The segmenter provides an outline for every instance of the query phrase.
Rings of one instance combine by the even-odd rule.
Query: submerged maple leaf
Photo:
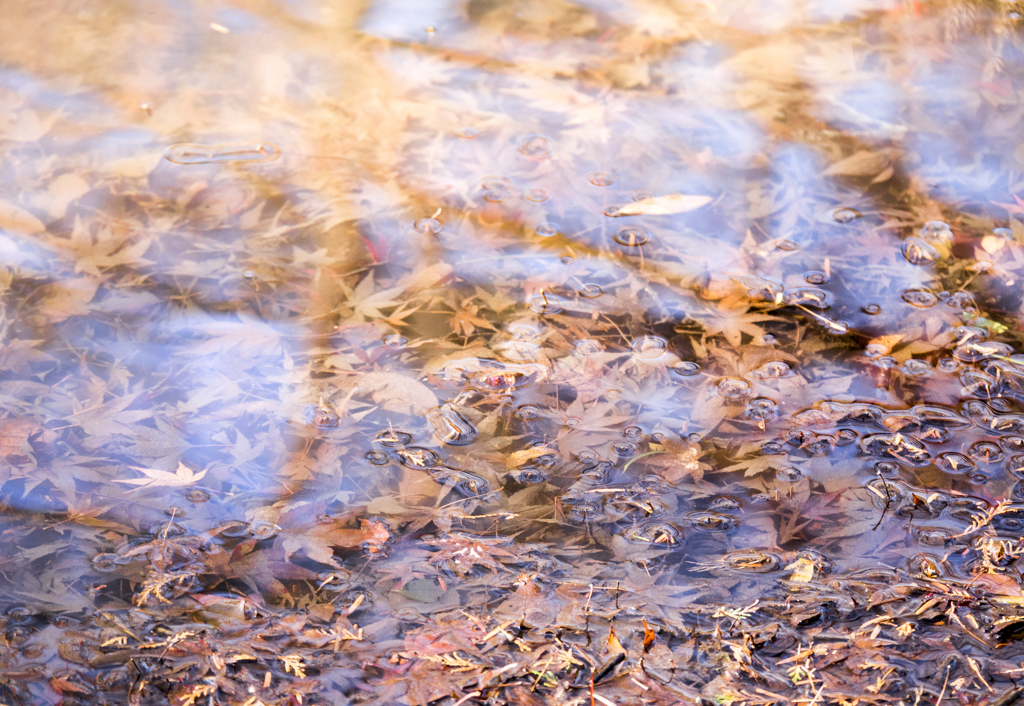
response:
[[[118,479],[116,482],[140,486],[134,490],[139,490],[150,487],[183,487],[191,485],[202,479],[206,475],[206,470],[196,473],[179,461],[178,467],[175,473],[154,469],[150,469],[132,466],[131,468],[141,471],[145,476],[144,478],[128,479]]]

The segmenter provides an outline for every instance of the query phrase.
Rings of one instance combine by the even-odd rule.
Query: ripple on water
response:
[[[649,335],[634,339],[630,344],[630,350],[632,355],[638,359],[647,360],[653,360],[659,358],[667,352],[668,348],[668,343],[665,339],[658,336]]]
[[[433,217],[426,217],[424,218],[420,218],[414,221],[413,226],[416,231],[423,233],[436,234],[440,232],[443,226],[442,222]]]
[[[752,393],[752,388],[751,383],[741,378],[724,378],[717,384],[717,391],[719,395],[727,399],[736,400],[748,398]]]
[[[693,512],[689,513],[685,516],[688,523],[695,529],[701,532],[723,532],[735,529],[738,525],[738,520],[733,517],[719,513],[706,511],[704,512]]]
[[[767,573],[778,570],[783,566],[783,559],[774,553],[758,550],[741,550],[727,553],[722,557],[721,562],[726,568],[739,573],[752,573],[756,574]]]
[[[624,226],[617,231],[614,237],[615,241],[620,244],[629,247],[637,247],[646,244],[650,239],[649,234],[641,228],[630,226]]]
[[[842,207],[833,210],[830,215],[833,221],[842,224],[847,224],[855,220],[861,216],[860,212],[851,208]]]
[[[918,288],[914,288],[903,291],[901,297],[904,301],[912,306],[919,308],[929,308],[936,305],[938,301],[937,296],[930,290]]]
[[[939,259],[940,255],[939,251],[931,244],[918,236],[910,236],[903,242],[901,250],[904,257],[909,263],[919,266],[925,266],[933,264]]]
[[[530,309],[537,313],[553,315],[562,311],[562,300],[557,296],[544,292],[531,297],[529,304]]]
[[[518,144],[518,149],[520,153],[532,159],[542,159],[553,155],[553,143],[551,139],[541,134],[530,134],[523,137]]]
[[[443,405],[429,410],[426,414],[426,418],[434,433],[443,443],[456,446],[464,446],[472,443],[478,438],[478,432],[473,424],[451,405]]]
[[[681,361],[672,366],[672,371],[677,375],[684,377],[690,377],[699,374],[701,370],[700,365],[691,361]]]

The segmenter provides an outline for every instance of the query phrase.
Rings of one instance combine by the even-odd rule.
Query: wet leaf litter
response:
[[[0,293],[0,534],[0,702],[7,704],[574,704],[1018,704],[1024,665],[1021,559],[1024,515],[1023,153],[1020,149],[1021,9],[1017,3],[773,3],[751,12],[749,3],[411,3],[369,2],[91,9],[90,22],[62,3],[7,3],[0,75]]]

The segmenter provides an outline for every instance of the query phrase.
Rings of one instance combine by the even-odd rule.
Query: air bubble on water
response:
[[[623,429],[622,434],[625,439],[632,441],[639,441],[642,437],[642,428],[635,426],[630,426]]]
[[[274,537],[281,532],[281,527],[273,523],[267,522],[254,522],[249,527],[249,531],[252,536],[258,540],[267,539]]]
[[[567,265],[572,263],[574,259],[570,256],[566,255],[561,257],[560,260],[561,263]]]
[[[184,494],[185,499],[193,503],[202,503],[208,501],[211,497],[209,492],[198,488],[194,488],[186,491]]]
[[[551,294],[544,293],[535,295],[530,299],[529,304],[530,309],[539,314],[556,314],[562,311],[562,300],[558,297]]]
[[[979,260],[969,266],[968,269],[979,274],[986,274],[992,271],[994,266],[992,262],[985,260]]]
[[[752,395],[752,388],[749,382],[741,378],[724,378],[718,383],[717,388],[718,394],[727,399],[743,399]]]
[[[530,341],[515,340],[506,342],[500,345],[499,351],[504,358],[518,362],[526,362],[535,360],[541,355],[541,348],[537,343]]]
[[[469,127],[463,127],[457,131],[458,137],[466,139],[474,139],[478,136],[478,132],[475,128]]]
[[[511,472],[511,476],[517,483],[524,484],[535,484],[545,482],[548,478],[547,472],[543,469],[536,466],[523,466]]]
[[[700,365],[691,361],[681,361],[672,366],[671,370],[677,375],[685,377],[688,377],[696,375],[701,371]]]
[[[531,188],[526,193],[526,199],[532,202],[543,202],[548,200],[549,194],[547,190],[540,188]]]
[[[402,465],[411,468],[429,468],[437,465],[440,461],[438,455],[429,449],[413,447],[397,449],[396,453]]]
[[[532,340],[536,339],[541,335],[542,331],[541,327],[533,323],[525,322],[517,322],[509,325],[507,329],[512,338],[521,341]]]
[[[874,467],[876,474],[886,478],[895,477],[899,475],[900,467],[898,463],[887,461],[880,461],[875,464]]]
[[[542,223],[537,226],[535,230],[537,234],[543,237],[551,237],[556,235],[559,233],[559,229],[557,225],[550,223]]]
[[[244,537],[249,535],[249,523],[239,520],[229,520],[221,524],[220,533],[223,537],[236,538]]]
[[[715,512],[739,512],[742,508],[742,504],[738,499],[728,496],[718,496],[709,504],[708,509]]]
[[[577,429],[581,426],[582,422],[579,418],[573,417],[567,417],[563,422],[563,426],[570,429]]]
[[[671,546],[679,544],[683,538],[683,530],[674,523],[659,521],[645,523],[625,531],[624,535],[627,540],[664,546]]]
[[[928,242],[917,236],[910,236],[903,243],[901,250],[906,260],[913,265],[924,266],[934,264],[939,258],[940,254],[938,250]]]
[[[551,139],[543,135],[537,134],[531,134],[523,137],[518,144],[518,149],[523,155],[533,159],[542,159],[551,156],[553,152],[553,143]]]
[[[398,334],[392,334],[385,337],[383,341],[384,346],[393,349],[401,349],[408,343],[408,339]]]
[[[487,175],[481,179],[481,186],[484,190],[503,191],[508,190],[511,186],[511,181],[507,177],[499,175]]]
[[[765,334],[761,339],[762,345],[770,346],[774,345],[777,341],[776,337],[771,334]]]
[[[186,516],[186,511],[179,506],[172,506],[164,509],[164,514],[169,516],[173,518],[180,518]]]
[[[964,474],[974,471],[976,467],[975,463],[965,456],[959,453],[953,452],[948,452],[939,455],[935,460],[935,466],[948,473],[955,474]]]
[[[791,240],[784,240],[786,239],[777,241],[776,246],[777,249],[788,252],[795,251],[799,248],[799,245],[795,242]]]
[[[612,445],[612,449],[617,456],[622,457],[630,457],[635,456],[638,450],[636,444],[623,441],[625,442],[617,442]]]
[[[434,218],[419,218],[413,222],[414,229],[419,232],[424,233],[436,234],[440,232],[443,226],[442,222]]]
[[[923,376],[930,372],[931,366],[926,361],[919,359],[910,359],[905,361],[902,368],[905,373],[912,376]]]
[[[630,351],[634,357],[645,360],[653,360],[659,358],[667,352],[668,348],[668,343],[665,339],[658,336],[647,335],[633,340],[630,344]]]
[[[929,308],[937,305],[938,299],[934,293],[926,289],[915,288],[906,290],[902,293],[901,298],[907,303],[918,308]]]
[[[507,195],[506,192],[494,190],[485,190],[482,197],[487,201],[493,203],[498,203],[504,201]]]
[[[854,442],[860,437],[857,432],[851,429],[841,429],[837,431],[836,440],[836,446],[844,446]]]
[[[1008,228],[1001,228],[995,228],[991,231],[996,236],[1012,240],[1014,239],[1013,231]]]
[[[541,412],[539,408],[533,405],[523,405],[516,409],[515,414],[516,417],[522,420],[532,420],[537,418],[540,416]]]
[[[771,572],[781,569],[784,563],[780,556],[768,552],[757,550],[740,550],[726,553],[721,560],[726,568],[741,573],[751,573],[758,574]]]
[[[780,455],[785,453],[785,449],[781,443],[774,441],[767,441],[762,444],[761,449],[764,454],[769,455]]]
[[[616,179],[613,175],[606,172],[592,172],[587,175],[588,180],[593,186],[603,187],[607,187],[616,183]]]
[[[372,451],[367,453],[365,457],[371,464],[379,466],[387,464],[389,459],[386,453],[377,451]]]
[[[809,284],[818,285],[828,282],[829,278],[825,272],[819,271],[809,271],[804,274],[804,278]]]
[[[576,454],[577,460],[583,463],[592,463],[598,460],[599,457],[597,453],[591,450],[583,450]]]
[[[802,306],[820,309],[828,309],[831,305],[831,294],[824,290],[813,287],[804,287],[800,288],[791,289],[785,292],[782,299],[788,305],[793,305]]]
[[[830,215],[833,221],[842,224],[846,224],[851,222],[860,217],[861,213],[855,209],[842,207],[833,210]]]
[[[247,279],[253,280],[257,278],[257,272],[251,269],[247,269],[242,272],[243,277]]]
[[[958,346],[953,350],[952,355],[955,359],[962,362],[971,363],[980,361],[986,358],[1008,358],[1013,352],[1012,347],[1006,344],[998,342],[988,342],[980,341],[965,343]]]
[[[617,389],[610,389],[605,392],[605,397],[610,400],[615,400],[619,399],[621,395],[621,391]]]
[[[601,286],[595,283],[586,283],[581,286],[579,292],[580,296],[587,298],[595,298],[603,294],[603,290]]]
[[[735,529],[738,525],[738,520],[730,516],[713,512],[693,512],[686,515],[686,519],[692,527],[701,532],[722,532]]]
[[[406,432],[391,430],[380,431],[374,440],[386,447],[395,448],[408,445],[412,440],[412,436]]]
[[[650,237],[648,233],[641,228],[630,226],[624,226],[617,231],[614,237],[615,241],[622,245],[630,247],[635,247],[643,245],[649,242]]]
[[[778,413],[778,403],[774,400],[764,397],[752,398],[748,403],[744,414],[746,418],[757,421],[770,421],[775,419]]]
[[[957,360],[949,358],[945,358],[938,361],[937,367],[940,371],[950,373],[957,372],[961,367]]]
[[[999,445],[988,441],[980,441],[971,446],[969,452],[971,457],[977,461],[983,463],[994,463],[1000,461],[1003,457],[1003,452]]]
[[[953,236],[950,226],[946,223],[941,221],[929,221],[920,229],[919,233],[920,237],[928,241],[938,243],[947,243],[951,241]]]
[[[600,343],[591,339],[585,339],[577,342],[574,347],[576,354],[587,357],[599,354],[603,349]]]
[[[881,313],[882,309],[878,304],[870,303],[861,308],[863,312],[869,315],[876,315]]]
[[[915,537],[918,542],[927,546],[945,546],[953,540],[953,533],[943,528],[932,528],[924,527],[916,530]]]
[[[426,414],[426,418],[434,433],[443,443],[456,446],[464,446],[472,443],[478,438],[478,432],[474,425],[457,410],[449,404],[429,409]]]
[[[199,164],[233,162],[267,162],[277,159],[281,153],[280,147],[272,142],[262,141],[239,142],[208,145],[185,143],[172,145],[165,149],[164,155],[167,160],[174,163],[186,165]]]
[[[776,478],[786,482],[796,482],[800,480],[804,477],[803,473],[798,469],[794,468],[783,468],[776,471]]]
[[[331,409],[326,407],[319,407],[314,411],[311,419],[311,423],[318,428],[323,429],[329,429],[339,426],[340,420],[339,415]]]
[[[759,379],[774,378],[782,378],[787,376],[791,373],[792,369],[790,365],[783,361],[768,361],[752,372],[752,376]]]

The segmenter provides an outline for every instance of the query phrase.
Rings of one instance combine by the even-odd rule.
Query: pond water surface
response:
[[[428,704],[923,703],[1010,700],[1024,671],[1024,602],[1018,557],[1024,552],[1024,181],[1022,3],[896,0],[675,0],[59,1],[7,0],[0,21],[0,622],[0,704]]]

